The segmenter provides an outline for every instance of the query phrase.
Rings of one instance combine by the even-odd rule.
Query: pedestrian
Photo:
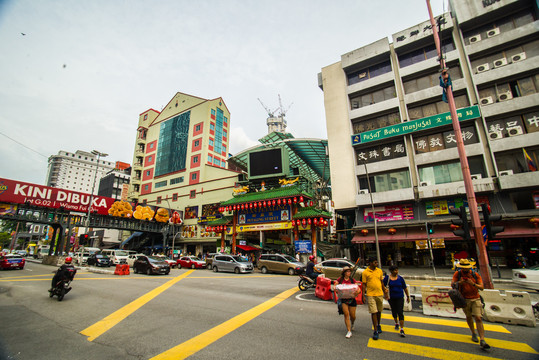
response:
[[[368,307],[371,318],[374,331],[372,336],[374,340],[378,340],[379,336],[382,332],[380,323],[381,319],[381,313],[383,309],[383,300],[384,294],[387,290],[383,283],[383,273],[381,269],[377,267],[378,263],[377,259],[371,257],[368,261],[368,267],[363,271],[362,276],[363,287],[365,290],[365,294],[367,298]]]
[[[349,297],[344,297],[340,296],[338,301],[341,302],[345,325],[347,329],[347,333],[345,337],[350,338],[354,329],[354,324],[356,317],[356,310],[357,304],[356,297],[360,294],[360,290],[359,285],[356,291]],[[345,284],[356,284],[356,282],[351,276],[351,267],[345,266],[342,270],[341,277],[334,281],[334,285]]]
[[[457,270],[454,274],[452,279],[451,286],[458,289],[466,300],[466,305],[463,309],[466,316],[467,323],[472,333],[472,342],[479,342],[482,349],[489,349],[490,347],[486,342],[484,338],[484,328],[482,320],[482,312],[483,308],[479,291],[484,289],[481,276],[477,272],[472,269],[472,265],[468,259],[460,259]],[[474,328],[474,319],[479,335],[479,340]]]
[[[403,277],[398,274],[399,270],[397,266],[393,265],[389,267],[390,275],[385,275],[383,282],[384,286],[389,289],[388,293],[388,300],[395,323],[395,330],[399,330],[399,324],[400,326],[400,336],[405,338],[404,325],[404,316],[403,312],[404,304],[404,292],[406,295],[408,304],[410,301],[410,295],[407,286]]]

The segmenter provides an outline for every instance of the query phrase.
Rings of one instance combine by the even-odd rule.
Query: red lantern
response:
[[[289,197],[288,202],[288,204],[291,205],[292,203],[292,201]]]
[[[233,211],[236,211],[236,205],[233,205]]]
[[[311,221],[312,222],[310,218],[308,218],[307,221],[308,224],[311,225]]]
[[[294,204],[298,203],[297,202],[297,198],[295,196],[293,199]]]
[[[295,220],[291,220],[292,227],[293,225],[294,227],[296,223]]]
[[[263,203],[263,207],[267,207],[267,202],[265,201],[263,201],[262,205]]]
[[[300,203],[303,203],[304,201],[303,195],[302,197],[301,195],[299,199]]]
[[[274,200],[272,200],[272,206],[275,207],[276,203],[276,201]]]
[[[388,228],[388,233],[391,235],[393,235],[398,231],[394,228],[390,228],[389,230]]]
[[[302,219],[302,220],[301,222],[304,228],[306,225],[306,220],[305,219],[306,218]]]
[[[258,202],[258,207],[261,208],[262,208],[262,202]]]
[[[278,205],[281,205],[281,199],[278,199],[277,202]]]
[[[333,226],[334,225],[334,221],[332,218],[330,221],[330,225]]]
[[[253,209],[253,203],[250,203],[249,206],[250,209]]]
[[[320,217],[319,221],[320,221],[321,224],[324,220],[323,217]]]
[[[256,202],[253,203],[253,208],[256,209],[258,205],[258,203]]]
[[[459,225],[451,224],[450,227],[453,231],[459,229],[460,227]]]
[[[313,221],[314,226],[317,226],[318,224],[318,219],[314,218]]]
[[[324,220],[324,226],[328,226],[328,221],[326,220]]]
[[[241,210],[244,210],[244,204],[241,204]]]
[[[362,228],[361,233],[363,236],[367,236],[368,234],[368,229],[363,229]]]

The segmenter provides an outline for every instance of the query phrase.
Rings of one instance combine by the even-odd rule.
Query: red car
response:
[[[195,256],[182,256],[184,257],[180,257],[177,261],[177,264],[178,268],[182,268],[201,269],[206,268],[206,262],[202,260]]]
[[[24,267],[25,263],[25,259],[20,256],[21,255],[13,254],[9,254],[5,255],[1,255],[0,258],[0,268],[5,270],[6,269],[18,269],[22,270]]]

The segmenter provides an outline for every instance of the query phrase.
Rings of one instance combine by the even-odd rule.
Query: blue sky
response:
[[[327,138],[322,91],[318,88],[317,75],[323,67],[339,61],[341,55],[429,19],[425,0],[387,1],[255,0],[234,1],[200,0],[124,1],[0,0],[0,173],[1,177],[44,185],[47,169],[47,157],[61,151],[98,150],[109,154],[108,160],[131,163],[139,114],[149,108],[160,110],[178,91],[208,99],[223,97],[231,113],[230,152],[235,153],[255,144],[267,132],[266,113],[257,98],[273,109],[278,108],[278,93],[285,107],[292,104],[287,114],[288,130],[297,138]],[[431,0],[434,15],[442,13],[444,3]]]

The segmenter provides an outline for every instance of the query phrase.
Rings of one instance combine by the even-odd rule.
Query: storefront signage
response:
[[[418,131],[437,127],[450,124],[452,122],[450,112],[440,114],[431,116],[390,126],[353,135],[352,138],[352,146],[356,145],[385,139],[396,136],[400,136]],[[479,107],[475,104],[474,106],[458,109],[457,114],[459,121],[462,121],[476,118],[480,116]]]
[[[436,249],[445,248],[445,242],[443,238],[438,238],[434,239],[430,239],[431,243],[433,249]],[[427,240],[417,240],[419,241],[415,241],[417,250],[424,250],[429,248]]]
[[[238,225],[251,224],[286,221],[287,223],[290,219],[290,209],[289,205],[284,207],[277,207],[273,210],[268,211],[252,212],[240,212],[238,216]]]
[[[297,240],[299,241],[295,241],[295,249],[296,253],[312,253],[312,242],[309,240]]]
[[[379,206],[374,209],[375,211],[377,222],[391,221],[406,220],[410,220],[414,219],[413,208],[411,204],[404,204],[406,205],[380,206]],[[372,208],[364,208],[364,222],[373,222]]]
[[[426,215],[429,216],[446,215],[450,214],[449,208],[458,208],[462,206],[468,207],[467,201],[463,199],[458,198],[456,199],[429,201],[425,202],[426,208]],[[478,207],[478,211],[482,211],[480,204],[484,203],[489,204],[488,197],[486,196],[477,196],[476,200]]]
[[[279,223],[258,224],[248,225],[240,225],[236,226],[236,232],[246,232],[257,231],[272,230],[291,229],[292,227],[291,222],[281,222]],[[227,225],[227,234],[232,234],[232,227]]]
[[[79,192],[34,184],[2,178],[0,178],[0,202],[7,203],[24,204],[28,204],[50,208],[63,208],[68,211],[83,212],[87,212],[91,199],[92,201],[91,209],[99,214],[104,215],[108,215],[108,210],[116,200],[112,198],[94,195]]]

